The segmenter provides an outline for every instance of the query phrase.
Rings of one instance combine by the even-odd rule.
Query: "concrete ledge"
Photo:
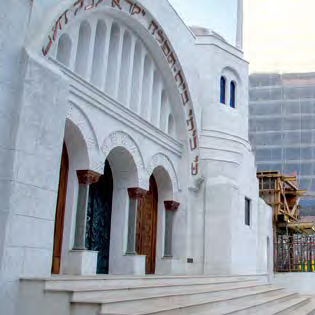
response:
[[[272,280],[272,284],[286,288],[290,290],[297,291],[300,293],[304,294],[308,294],[315,295],[315,273],[313,272],[294,272],[290,273],[275,273],[274,277]]]

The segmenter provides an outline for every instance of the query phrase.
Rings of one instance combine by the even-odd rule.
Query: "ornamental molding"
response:
[[[104,141],[101,147],[101,151],[102,151],[106,159],[112,150],[118,147],[122,147],[128,151],[132,157],[136,167],[138,175],[139,187],[146,190],[149,190],[149,182],[148,178],[145,173],[144,161],[142,155],[138,146],[134,139],[126,133],[122,131],[117,131],[110,134]]]
[[[171,160],[164,154],[162,153],[158,153],[152,157],[148,165],[146,170],[149,177],[153,174],[154,170],[158,167],[163,167],[169,175],[172,183],[173,188],[173,192],[176,192],[181,190],[180,186],[179,185],[178,177],[173,164]]]

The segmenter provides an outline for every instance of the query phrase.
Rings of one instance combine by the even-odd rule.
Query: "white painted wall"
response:
[[[50,275],[55,210],[62,143],[64,138],[69,148],[70,162],[69,186],[67,196],[62,272],[71,273],[67,257],[73,245],[77,191],[76,169],[88,168],[102,174],[106,158],[111,158],[116,180],[113,207],[114,214],[112,223],[117,227],[112,236],[110,269],[112,273],[142,273],[144,269],[144,257],[124,257],[126,238],[128,199],[126,190],[131,184],[148,190],[150,174],[155,174],[159,188],[157,272],[165,274],[236,274],[261,273],[267,271],[266,240],[271,237],[271,210],[259,201],[254,160],[248,140],[248,66],[241,52],[212,34],[195,37],[180,20],[167,1],[139,1],[159,22],[177,55],[190,90],[200,148],[200,175],[196,181],[190,174],[192,156],[189,151],[189,134],[187,130],[187,107],[183,106],[174,77],[156,41],[133,17],[121,14],[115,9],[107,8],[80,14],[60,32],[65,34],[57,52],[58,39],[53,46],[49,59],[41,57],[41,48],[47,38],[52,22],[72,1],[48,1],[44,2],[35,1],[27,33],[25,44],[32,55],[24,58],[25,76],[8,68],[6,73],[22,83],[19,118],[15,110],[8,127],[18,126],[15,137],[7,142],[16,152],[5,149],[0,155],[8,172],[0,177],[6,180],[1,191],[5,200],[11,200],[7,207],[10,219],[0,220],[0,224],[5,225],[7,238],[0,234],[0,250],[3,243],[4,260],[0,253],[1,277],[5,274],[14,282],[21,275]],[[170,259],[163,258],[164,230],[163,198],[171,198],[181,203],[174,219],[173,249],[174,257]],[[237,82],[237,100],[235,109],[219,103],[220,76]],[[250,228],[244,224],[244,197],[252,199],[252,220]],[[122,155],[110,156],[118,146],[130,153],[130,159],[119,161]],[[94,40],[105,31],[104,47],[98,47]],[[15,298],[16,289],[7,284],[4,288]],[[129,164],[135,175],[130,182],[125,175],[130,171]],[[156,169],[162,166],[166,173],[160,177]],[[103,62],[93,57],[98,54],[106,56]],[[5,94],[10,95],[10,88],[2,84]],[[174,118],[174,129],[169,124],[171,114]],[[11,109],[6,107],[0,116],[9,113]],[[187,264],[187,258],[193,258],[193,263]],[[56,55],[65,65],[55,61]],[[0,144],[8,139],[0,136]],[[10,55],[10,49],[0,56]],[[10,188],[7,182],[14,178]],[[14,314],[9,309],[5,314]],[[13,24],[17,21],[9,17]],[[81,47],[79,54],[76,47]]]

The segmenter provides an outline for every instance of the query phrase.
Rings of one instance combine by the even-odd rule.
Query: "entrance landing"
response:
[[[79,277],[57,276],[47,279],[25,279],[21,281],[21,295],[19,309],[23,315],[101,315],[132,315],[155,314],[190,314],[199,315],[228,314],[233,313],[240,314],[308,314],[315,309],[315,302],[312,298],[287,291],[282,288],[272,286],[266,282],[266,277],[262,276],[157,276],[107,276]]]

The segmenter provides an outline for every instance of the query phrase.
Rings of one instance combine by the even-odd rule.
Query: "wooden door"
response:
[[[67,184],[68,176],[69,162],[67,150],[65,143],[64,143],[63,147],[61,165],[60,170],[60,174],[58,195],[55,220],[54,241],[53,253],[52,274],[59,274],[60,272],[61,255],[63,235],[64,223],[65,208],[66,200]]]
[[[137,253],[140,255],[146,255],[146,274],[155,274],[156,252],[156,245],[157,223],[157,203],[158,199],[157,186],[155,180],[153,176],[151,176],[150,181],[150,189],[139,204],[138,211],[137,219],[136,246]]]

